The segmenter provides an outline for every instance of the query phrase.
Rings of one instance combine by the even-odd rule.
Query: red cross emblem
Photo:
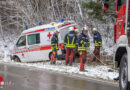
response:
[[[24,54],[22,53],[23,58],[24,56]]]
[[[49,32],[47,36],[48,38],[49,36],[49,40],[51,38],[52,34]]]

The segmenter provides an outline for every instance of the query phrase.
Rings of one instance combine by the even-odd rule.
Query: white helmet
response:
[[[87,27],[83,27],[82,30],[83,31],[84,30],[88,31],[88,28]]]
[[[74,27],[69,27],[69,31],[74,31]]]
[[[79,29],[74,29],[76,30],[74,31],[79,33]]]
[[[54,33],[58,32],[60,31],[56,29],[55,31],[54,29]]]
[[[97,28],[93,28],[93,31],[98,31]]]

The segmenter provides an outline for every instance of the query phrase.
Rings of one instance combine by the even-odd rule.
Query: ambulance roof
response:
[[[59,23],[53,22],[49,24],[46,24],[38,26],[31,28],[28,29],[23,31],[22,34],[26,34],[34,32],[38,30],[44,31],[49,30],[54,30],[58,27],[59,29],[60,27],[58,26],[63,25],[67,23],[71,23],[74,24],[76,22],[72,21],[66,21],[62,22],[57,22]],[[55,25],[52,25],[53,24]]]

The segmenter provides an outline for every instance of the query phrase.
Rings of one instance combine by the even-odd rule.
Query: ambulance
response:
[[[51,45],[51,39],[54,33],[54,30],[59,30],[59,32],[60,32],[58,37],[59,39],[59,43],[58,47],[59,45],[58,56],[61,57],[62,55],[63,59],[65,54],[63,47],[64,39],[65,35],[69,32],[69,27],[72,27],[72,25],[75,29],[79,27],[78,26],[75,22],[70,20],[71,21],[54,22],[53,22],[49,24],[37,26],[23,31],[17,41],[15,45],[14,46],[13,50],[11,52],[11,60],[13,60],[19,62],[33,62],[46,60],[50,60],[52,54]]]

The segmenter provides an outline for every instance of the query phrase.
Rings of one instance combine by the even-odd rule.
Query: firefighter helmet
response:
[[[74,31],[74,27],[70,27],[69,30],[70,31]]]
[[[74,31],[79,33],[79,29],[74,29],[76,30]]]
[[[83,30],[88,31],[88,28],[87,27],[83,27],[82,30],[83,32]]]
[[[97,28],[93,28],[93,31],[98,31]]]

